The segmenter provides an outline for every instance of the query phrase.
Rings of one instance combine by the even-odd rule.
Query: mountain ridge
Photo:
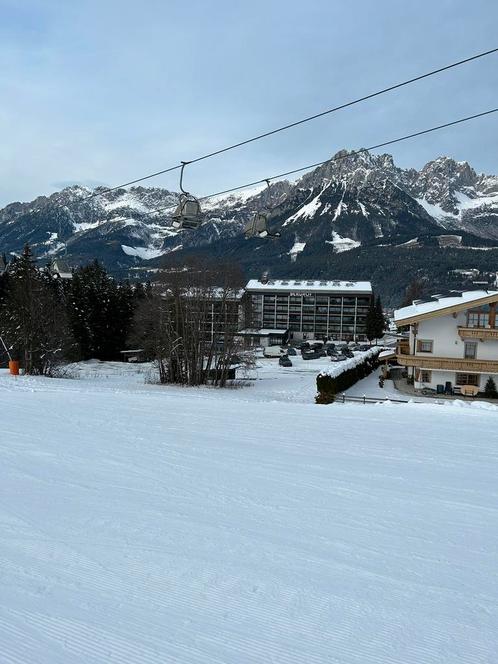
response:
[[[326,163],[306,173],[294,182],[283,180],[202,200],[204,222],[197,231],[177,231],[171,227],[171,218],[179,193],[162,188],[137,186],[110,192],[99,186],[95,190],[75,184],[48,196],[40,196],[28,203],[13,202],[0,210],[0,252],[17,254],[28,241],[40,259],[45,261],[63,255],[75,266],[97,257],[112,271],[153,267],[174,257],[176,261],[193,252],[232,256],[249,271],[294,269],[307,257],[315,256],[316,266],[323,274],[338,255],[347,252],[351,255],[351,279],[358,271],[355,259],[357,252],[391,247],[401,252],[427,246],[489,249],[498,245],[498,176],[476,172],[469,163],[442,156],[427,163],[420,170],[399,168],[389,154],[342,150]],[[243,225],[256,211],[269,210],[269,224],[282,234],[278,241],[243,239]]]

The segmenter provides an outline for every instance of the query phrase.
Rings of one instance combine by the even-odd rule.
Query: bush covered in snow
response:
[[[320,373],[317,377],[317,394],[315,400],[316,404],[327,404],[332,403],[335,399],[335,395],[346,390],[360,380],[368,376],[376,369],[379,364],[378,357],[383,347],[375,347],[340,364],[335,366],[329,371]]]

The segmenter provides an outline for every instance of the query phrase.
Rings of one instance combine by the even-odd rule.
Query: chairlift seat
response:
[[[194,197],[188,194],[182,194],[175,212],[172,217],[172,224],[174,228],[197,229],[202,222],[200,202]]]
[[[269,214],[266,212],[256,212],[251,220],[246,223],[244,231],[246,239],[257,237],[263,238],[270,237],[280,237],[280,233],[271,233],[268,228],[268,218]]]

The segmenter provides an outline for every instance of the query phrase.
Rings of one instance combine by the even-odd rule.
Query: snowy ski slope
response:
[[[434,405],[318,405],[250,399],[251,389],[233,391],[225,398],[222,392],[141,386],[138,381],[13,379],[0,372],[1,443],[0,448],[0,664],[322,664],[491,664],[498,661],[498,410]]]

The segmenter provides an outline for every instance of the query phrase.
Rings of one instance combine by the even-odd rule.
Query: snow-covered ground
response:
[[[247,371],[239,371],[239,378],[246,386],[241,390],[228,390],[223,392],[223,399],[240,399],[242,395],[244,400],[271,401],[285,401],[299,403],[313,403],[316,393],[316,377],[321,372],[334,372],[354,365],[355,359],[349,359],[340,363],[332,363],[328,357],[312,360],[304,360],[300,354],[291,357],[293,367],[280,367],[277,358],[269,359],[261,356],[257,357],[256,367]],[[71,366],[71,373],[82,379],[93,382],[98,390],[104,385],[112,385],[117,389],[127,389],[131,381],[137,388],[148,389],[159,389],[167,392],[173,388],[167,387],[159,387],[143,383],[154,379],[154,372],[152,366],[148,364],[135,365],[118,362],[106,362],[90,361]],[[357,353],[356,356],[370,355],[370,350],[365,353]],[[372,389],[378,383],[378,377],[372,384]],[[67,380],[63,385],[64,389],[68,388]],[[379,396],[376,394],[370,394],[370,387],[368,396]],[[387,394],[381,394],[380,398],[385,398]],[[398,394],[398,398],[405,398],[403,395]],[[201,390],[203,395],[207,390]]]
[[[80,368],[81,380],[15,379],[0,371],[1,444],[0,449],[0,663],[5,664],[247,664],[324,664],[492,664],[498,651],[498,556],[497,447],[498,410],[493,406],[406,404],[316,406],[296,399],[311,383],[320,361],[310,361],[279,381],[288,388],[272,388],[282,368],[266,363],[253,387],[229,391],[169,388],[145,384],[134,366],[88,364]]]

